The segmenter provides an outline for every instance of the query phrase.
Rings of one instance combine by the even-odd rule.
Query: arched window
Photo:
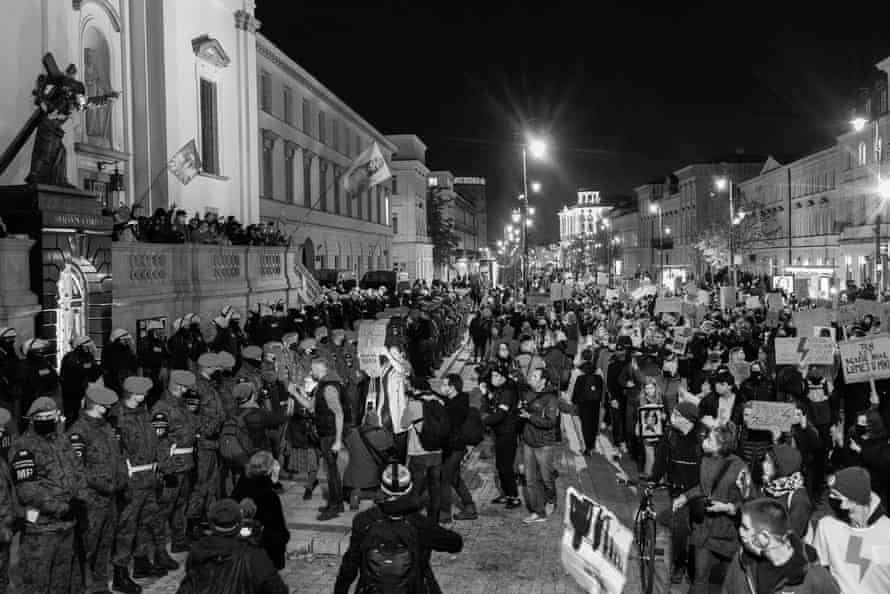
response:
[[[111,79],[111,57],[108,43],[103,33],[96,26],[87,26],[84,31],[83,42],[83,59],[84,67],[83,80],[86,90],[86,94],[91,97],[103,95],[112,92]],[[108,148],[112,147],[112,104],[85,110],[84,114],[84,133],[88,144]]]
[[[858,146],[858,155],[857,162],[858,166],[863,166],[867,164],[867,149],[865,141],[861,141]]]

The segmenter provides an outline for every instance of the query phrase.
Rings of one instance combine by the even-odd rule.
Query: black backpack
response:
[[[476,407],[470,406],[468,414],[461,430],[459,441],[465,445],[475,446],[482,442],[484,438],[484,426],[480,410]]]
[[[227,417],[222,426],[219,439],[219,450],[221,459],[228,468],[243,469],[254,452],[248,432],[245,417],[252,409],[239,408]]]
[[[421,558],[417,530],[403,517],[389,517],[384,515],[377,509],[379,515],[371,525],[362,541],[361,548],[362,559],[361,574],[364,588],[361,592],[377,594],[408,594],[416,591],[421,578],[420,565]]]
[[[233,554],[208,558],[199,563],[195,563],[189,558],[186,569],[186,574],[177,590],[177,594],[239,594],[253,591],[253,584],[248,557],[251,544],[245,540]]]
[[[450,419],[447,409],[438,398],[422,399],[423,415],[423,425],[418,434],[422,447],[427,451],[433,451],[440,450],[448,446],[451,434]]]

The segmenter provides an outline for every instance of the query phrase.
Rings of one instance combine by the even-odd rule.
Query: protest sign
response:
[[[748,309],[757,309],[761,307],[761,303],[758,296],[747,296],[745,306]]]
[[[765,323],[766,327],[775,328],[779,326],[779,319],[780,311],[771,309],[766,312],[766,316]]]
[[[775,340],[775,356],[777,365],[830,365],[834,363],[835,342],[831,338],[801,337],[782,338],[778,337]]]
[[[844,304],[840,304],[836,311],[836,321],[839,327],[851,326],[859,322],[860,317],[860,311],[856,303],[848,303]]]
[[[670,348],[672,352],[680,356],[685,355],[687,347],[690,340],[688,336],[682,335],[674,335]]]
[[[809,298],[809,278],[805,277],[795,277],[793,281],[793,291],[796,297],[799,299]]]
[[[771,310],[780,311],[784,306],[782,295],[778,293],[768,293],[766,297],[766,304],[768,309]]]
[[[890,326],[890,303],[886,303],[868,300],[859,299],[853,304],[859,312],[860,318],[870,314],[876,322],[880,322],[881,329],[886,332]]]
[[[659,297],[656,301],[654,312],[655,314],[664,313],[672,313],[681,314],[683,310],[683,299],[679,297]]]
[[[561,543],[561,559],[564,570],[573,578],[583,591],[599,594],[620,594],[625,587],[628,558],[633,538],[632,534],[612,512],[592,499],[580,493],[573,487],[567,487],[563,518],[564,530]]]
[[[697,303],[706,306],[710,305],[711,297],[710,292],[706,290],[699,290],[697,294]]]
[[[721,287],[720,292],[720,299],[721,309],[730,309],[736,306],[736,291],[734,287]]]
[[[832,311],[822,308],[816,309],[806,309],[795,311],[792,315],[793,322],[799,336],[812,336],[814,326],[831,326]]]
[[[605,297],[607,301],[619,301],[619,292],[617,289],[609,288],[605,292]]]
[[[564,299],[564,292],[562,283],[552,283],[550,286],[550,300],[555,302]]]
[[[360,368],[371,378],[382,376],[382,370],[379,359],[385,348],[385,341],[389,319],[362,322],[359,328],[357,351]]]
[[[813,331],[813,337],[823,337],[830,338],[836,341],[836,328],[832,327],[824,326],[814,326]]]
[[[526,298],[526,302],[529,307],[536,307],[540,305],[548,305],[550,302],[550,296],[546,294],[542,293],[529,293]]]
[[[798,415],[795,403],[752,400],[745,404],[744,420],[746,425],[749,429],[786,432],[790,431],[792,425],[798,421]]]
[[[838,344],[840,351],[845,381],[849,383],[858,383],[873,380],[890,378],[890,336],[882,334],[842,342]]]

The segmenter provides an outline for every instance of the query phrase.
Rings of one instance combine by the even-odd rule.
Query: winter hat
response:
[[[241,509],[238,503],[231,499],[223,499],[214,503],[210,508],[208,516],[209,521],[213,530],[218,533],[231,533],[240,528],[242,517]]]
[[[859,505],[869,505],[871,496],[871,481],[869,473],[863,468],[859,466],[854,466],[840,470],[831,477],[828,482],[830,488]]]
[[[800,471],[802,467],[802,457],[800,452],[795,448],[789,445],[780,444],[782,445],[776,445],[772,448],[771,453],[776,469],[776,476],[781,477],[789,476],[794,473]]]
[[[243,382],[235,386],[233,390],[233,396],[235,401],[240,404],[247,402],[252,396],[254,392],[254,385],[248,382]]]
[[[682,400],[675,405],[674,410],[684,418],[692,423],[696,423],[699,418],[698,406],[692,402],[686,400]]]
[[[405,495],[411,491],[413,486],[411,474],[408,468],[401,464],[393,463],[387,465],[382,472],[380,485],[382,492],[387,495],[397,497]]]

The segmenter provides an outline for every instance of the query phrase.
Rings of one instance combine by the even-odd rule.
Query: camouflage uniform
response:
[[[197,521],[205,518],[210,506],[218,499],[221,483],[218,453],[218,441],[219,433],[225,418],[219,395],[209,379],[200,374],[195,385],[195,391],[200,395],[201,401],[197,416],[197,471],[186,515],[188,519]]]
[[[131,470],[128,479],[128,498],[121,512],[115,543],[114,566],[128,567],[132,558],[151,558],[159,525],[159,511],[156,494],[157,483],[154,465],[156,461],[157,441],[154,428],[151,424],[151,417],[146,407],[142,404],[134,408],[130,408],[121,403],[114,408],[113,415],[120,437],[122,449]]]
[[[87,591],[106,592],[108,583],[108,564],[110,559],[118,513],[116,495],[126,487],[126,472],[120,450],[120,444],[113,427],[104,419],[81,414],[67,431],[69,440],[82,465],[80,472],[86,483],[87,524],[83,533],[82,542],[86,565],[85,570],[92,578]]]
[[[151,410],[152,417],[158,414],[166,415],[169,427],[166,437],[157,441],[159,470],[164,479],[164,486],[159,498],[160,514],[160,531],[156,534],[155,547],[163,546],[169,536],[174,549],[182,550],[187,546],[186,537],[186,511],[192,487],[192,476],[195,465],[194,449],[196,442],[198,419],[186,406],[180,398],[165,391],[163,398]]]
[[[100,366],[91,353],[79,348],[66,354],[61,363],[61,381],[62,397],[64,406],[63,413],[69,426],[78,418],[82,401],[85,395],[88,383],[96,382],[102,374]]]
[[[23,594],[58,594],[82,592],[83,580],[80,567],[75,555],[74,539],[75,515],[69,504],[75,499],[86,501],[87,495],[82,473],[77,471],[78,463],[68,438],[58,431],[45,436],[38,435],[30,427],[13,445],[10,451],[11,468],[19,502],[26,515],[26,521],[20,542],[20,568]]]
[[[8,590],[9,580],[10,554],[11,543],[14,527],[17,521],[22,516],[22,512],[18,505],[15,487],[6,458],[4,456],[0,461],[0,594],[6,594]]]

